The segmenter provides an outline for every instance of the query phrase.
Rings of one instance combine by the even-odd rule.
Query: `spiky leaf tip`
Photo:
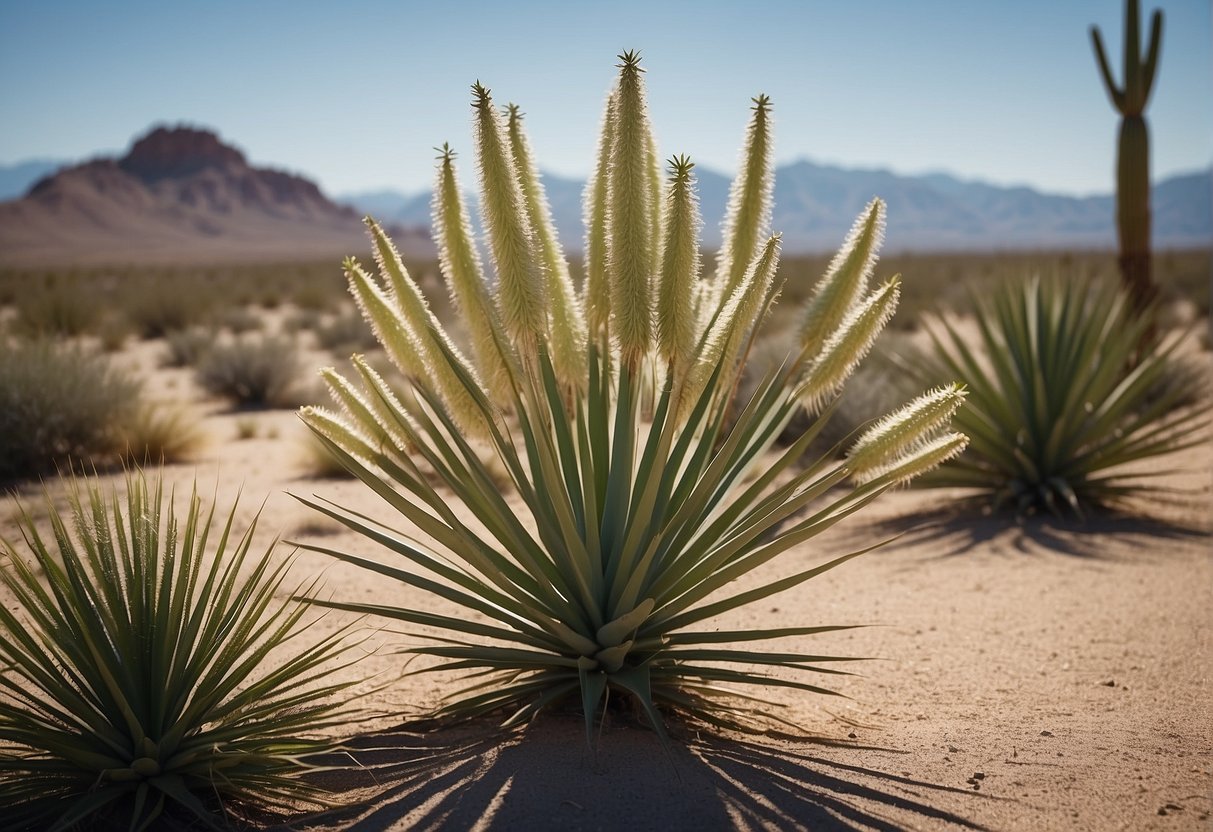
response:
[[[642,73],[646,71],[640,64],[641,58],[641,53],[637,50],[624,50],[626,51],[616,57],[622,62],[616,65],[620,70],[626,71]]]

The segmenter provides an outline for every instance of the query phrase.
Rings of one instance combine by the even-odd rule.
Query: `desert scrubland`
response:
[[[756,736],[673,719],[666,750],[640,711],[610,708],[591,752],[574,709],[552,711],[513,731],[499,731],[500,714],[433,730],[427,715],[453,687],[444,675],[405,674],[427,661],[395,652],[415,640],[384,621],[364,621],[366,659],[346,670],[365,716],[327,732],[348,741],[359,766],[317,776],[341,807],[318,814],[303,808],[257,822],[297,829],[478,828],[486,829],[755,828],[1192,829],[1208,823],[1213,767],[1209,681],[1213,568],[1209,547],[1212,455],[1207,438],[1192,450],[1147,462],[1176,494],[1083,518],[981,512],[959,490],[895,489],[863,512],[742,579],[741,589],[897,535],[894,541],[799,587],[711,622],[717,628],[857,624],[872,626],[812,637],[813,651],[872,658],[829,680],[839,698],[778,689],[766,692],[778,719]],[[276,536],[390,561],[390,554],[295,500],[316,495],[399,526],[386,504],[335,464],[299,419],[295,406],[324,400],[315,371],[364,350],[386,374],[390,369],[330,264],[296,266],[4,275],[3,322],[10,347],[48,336],[129,381],[138,407],[117,410],[125,443],[137,443],[181,499],[192,483],[223,507],[242,494],[235,525],[244,529],[258,513],[259,544]],[[1101,255],[974,256],[886,258],[880,271],[903,271],[906,301],[869,366],[853,379],[829,435],[840,438],[906,398],[887,357],[926,343],[917,309],[946,301],[959,321],[972,311],[965,294],[1025,270],[1106,274],[1113,258]],[[1208,379],[1206,252],[1161,254],[1165,327],[1195,326],[1183,350],[1184,361]],[[321,596],[442,610],[445,603],[312,552],[298,551],[291,576],[321,576]],[[17,501],[44,523],[43,490],[62,506],[63,483],[26,478],[14,481],[1,518],[5,538],[18,541]],[[785,262],[792,305],[802,280],[824,269],[825,259],[793,258]],[[101,480],[121,489],[124,476],[113,466],[145,461],[128,451],[97,456]],[[319,640],[350,618],[330,611],[302,637]],[[442,298],[435,265],[410,267],[433,297]],[[252,355],[271,361],[256,377]],[[758,343],[755,364],[776,348]],[[516,492],[506,498],[525,516]]]

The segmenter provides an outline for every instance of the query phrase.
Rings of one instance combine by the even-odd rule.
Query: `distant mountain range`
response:
[[[887,251],[933,251],[1055,249],[1105,249],[1116,247],[1113,196],[1105,195],[1082,198],[1044,193],[1025,187],[1002,187],[941,174],[908,177],[881,170],[846,169],[800,161],[777,168],[772,229],[782,233],[785,252],[833,251],[840,244],[856,215],[875,194],[888,202]],[[1209,170],[1163,179],[1153,189],[1154,242],[1159,249],[1213,246],[1213,169]],[[340,199],[382,220],[417,226],[430,222],[430,193],[407,194],[389,190],[344,194]],[[583,181],[547,174],[542,177],[560,238],[568,250],[580,250],[583,241],[582,208]],[[697,167],[701,208],[704,219],[703,244],[710,248],[720,245],[720,227],[727,203],[730,178],[714,171]]]
[[[39,180],[61,168],[68,166],[65,162],[44,159],[27,161],[9,165],[0,165],[0,200],[10,200],[24,196],[31,186]]]
[[[101,158],[72,166],[44,159],[0,168],[0,220],[0,264],[173,262],[301,258],[362,251],[367,246],[359,215],[368,213],[394,228],[398,243],[408,254],[430,256],[430,194],[384,190],[347,194],[333,201],[305,176],[250,166],[242,153],[210,131],[184,127],[158,127],[136,141],[122,158]],[[882,170],[847,169],[801,161],[777,168],[772,229],[782,232],[786,253],[832,251],[840,244],[852,221],[874,194],[888,202],[887,251],[988,251],[1038,249],[1106,249],[1115,247],[1114,202],[1111,194],[1081,198],[1043,193],[1027,187],[1003,187],[941,174],[906,176]],[[1159,249],[1213,246],[1213,173],[1212,169],[1160,180],[1153,189],[1154,242]],[[543,179],[561,240],[570,252],[582,248],[582,181],[545,173]],[[730,180],[719,172],[697,167],[705,247],[718,247]]]
[[[359,212],[328,199],[313,181],[288,172],[251,166],[240,151],[222,142],[214,132],[186,127],[158,127],[136,141],[122,158],[100,158],[66,168],[44,161],[4,170],[0,178],[6,185],[22,174],[38,176],[22,198],[0,203],[0,262],[9,265],[178,263],[304,259],[360,251],[368,245]],[[412,253],[427,255],[434,250],[425,230],[396,227],[397,243]]]

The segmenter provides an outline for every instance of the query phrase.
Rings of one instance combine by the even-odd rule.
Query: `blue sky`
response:
[[[1087,27],[1099,24],[1117,76],[1121,62],[1122,0],[859,0],[851,2],[571,2],[184,2],[0,2],[0,164],[35,158],[73,159],[120,151],[154,122],[189,123],[214,128],[258,162],[307,173],[333,194],[386,187],[413,192],[429,185],[435,146],[445,141],[470,151],[469,84],[479,78],[499,102],[516,101],[527,114],[532,144],[543,169],[581,177],[589,168],[604,95],[612,80],[617,53],[630,48],[642,51],[661,154],[689,153],[700,165],[732,171],[751,96],[764,91],[775,100],[777,161],[805,158],[854,167],[883,167],[904,173],[944,170],[966,177],[1077,194],[1111,191],[1117,118],[1107,100],[1091,54]],[[1161,7],[1166,15],[1161,67],[1150,109],[1154,177],[1213,164],[1213,27],[1210,0],[1146,0],[1142,14]]]

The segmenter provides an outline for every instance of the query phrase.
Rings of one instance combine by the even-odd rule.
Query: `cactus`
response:
[[[1098,27],[1091,27],[1092,43],[1099,68],[1113,106],[1122,115],[1117,154],[1117,223],[1120,248],[1119,261],[1122,280],[1139,314],[1149,306],[1157,293],[1151,275],[1150,237],[1151,231],[1149,161],[1149,133],[1143,114],[1147,104],[1158,64],[1162,25],[1162,12],[1156,9],[1152,16],[1148,49],[1143,60],[1140,47],[1139,0],[1126,0],[1124,44],[1124,87],[1118,87],[1112,77]]]

